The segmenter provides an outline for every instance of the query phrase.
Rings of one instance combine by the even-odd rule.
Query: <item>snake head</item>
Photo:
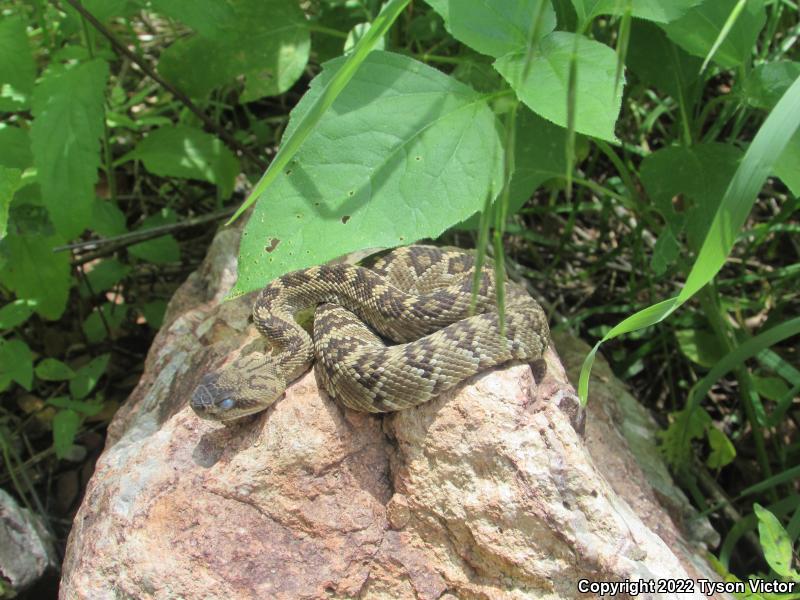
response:
[[[271,365],[271,357],[261,352],[253,352],[237,359],[223,370],[205,375],[193,393],[190,405],[197,415],[205,419],[220,421],[231,421],[264,410],[274,403],[285,392],[286,383]]]

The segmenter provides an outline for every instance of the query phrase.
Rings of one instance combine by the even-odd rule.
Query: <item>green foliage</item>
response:
[[[219,139],[196,128],[183,125],[159,127],[145,137],[126,158],[139,159],[151,173],[161,176],[167,176],[208,181],[218,186],[220,195],[225,198],[229,197],[233,189],[234,181],[240,170],[239,162],[235,156]]]
[[[65,254],[54,254],[52,248],[60,242],[60,237],[35,234],[19,235],[9,234],[0,248],[5,255],[5,265],[0,268],[0,281],[11,290],[15,292],[18,298],[34,302],[37,313],[48,319],[58,319],[65,309],[69,290],[71,283],[69,257]]]
[[[498,159],[503,146],[486,96],[411,59],[394,54],[375,51],[369,54],[345,90],[341,93],[285,171],[276,177],[268,195],[281,201],[259,203],[243,234],[238,281],[233,294],[246,292],[287,271],[314,264],[358,248],[397,245],[425,237],[437,237],[449,226],[479,211],[487,194],[496,193],[500,176]],[[300,121],[341,66],[342,60],[327,64],[302,101],[294,108],[285,136],[293,136]],[[381,96],[364,102],[380,88]],[[320,240],[320,244],[308,245],[308,239]],[[350,143],[342,144],[343,134]]]
[[[566,127],[568,120],[568,86],[571,61],[575,61],[576,68],[579,74],[574,92],[575,99],[574,127],[577,132],[607,140],[615,140],[614,127],[619,111],[623,87],[618,85],[615,93],[614,76],[616,68],[616,60],[613,50],[605,45],[568,32],[555,32],[542,40],[538,51],[530,62],[526,62],[526,52],[522,51],[504,55],[494,65],[517,92],[520,98],[529,108],[558,125]]]
[[[80,426],[81,421],[81,417],[79,413],[72,409],[64,409],[57,412],[53,418],[53,428],[54,448],[58,458],[66,458],[69,454],[72,448],[74,440]]]
[[[672,0],[668,2],[657,0],[635,0],[628,3],[623,0],[571,0],[582,23],[587,22],[600,15],[623,15],[629,4],[632,16],[662,23],[669,23],[681,17],[691,8],[701,3],[703,0]]]
[[[19,16],[4,18],[0,23],[0,56],[6,57],[0,63],[0,111],[24,110],[30,107],[30,95],[33,90],[36,74],[36,69],[28,42],[26,30],[27,25],[24,19]],[[7,57],[14,57],[10,61]]]
[[[488,2],[454,2],[450,0],[428,0],[428,2],[444,20],[446,28],[455,38],[481,53],[497,58],[509,53],[517,52],[527,46],[530,38],[533,42],[538,42],[546,35],[556,28],[556,15],[551,3],[543,0],[525,0],[521,2],[496,3]]]
[[[7,234],[8,214],[12,198],[21,184],[21,172],[19,169],[6,167],[0,165],[0,240]]]
[[[703,58],[709,55],[725,25],[735,8],[739,0],[718,0],[713,2],[706,1],[690,9],[680,18],[665,24],[665,30],[670,39],[691,54]],[[738,16],[727,34],[713,54],[713,60],[724,68],[733,68],[741,65],[750,59],[757,38],[765,23],[766,17],[763,0],[749,0],[744,5],[744,9]]]
[[[36,365],[34,372],[37,377],[45,381],[59,381],[71,379],[75,377],[75,372],[67,365],[57,359],[51,358],[45,358]]]
[[[736,451],[730,439],[721,431],[715,427],[708,428],[708,440],[711,450],[706,462],[708,466],[714,469],[719,469],[731,463],[736,456]]]
[[[33,381],[33,356],[27,344],[21,340],[0,338],[0,391],[7,389],[13,380],[25,389],[30,391]]]
[[[283,0],[241,0],[234,3],[204,2],[211,5],[208,13],[202,13],[194,6],[183,18],[186,2],[156,2],[155,6],[196,28],[197,34],[176,41],[163,53],[159,62],[159,70],[165,77],[191,96],[202,98],[218,87],[233,83],[236,78],[243,76],[246,80],[240,101],[247,102],[266,96],[278,95],[289,89],[302,74],[308,60],[310,44],[309,31],[303,14],[297,4]],[[217,13],[218,19],[208,18]]]
[[[792,578],[796,581],[800,581],[800,572],[792,568],[792,545],[788,534],[774,514],[757,503],[753,507],[758,523],[759,539],[768,564],[776,573],[782,577]]]
[[[31,146],[43,203],[47,208],[55,230],[64,239],[70,239],[81,233],[90,220],[98,168],[100,164],[100,139],[103,129],[103,108],[104,90],[108,76],[108,67],[104,60],[97,59],[72,67],[53,65],[43,76],[34,89],[32,107],[34,118],[31,128]]]

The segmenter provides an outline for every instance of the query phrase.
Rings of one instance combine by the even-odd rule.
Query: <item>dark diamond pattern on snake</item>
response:
[[[214,420],[227,421],[264,410],[281,397],[288,385],[315,364],[317,379],[328,394],[352,409],[368,412],[390,412],[425,403],[477,373],[512,360],[531,361],[540,357],[549,343],[549,329],[543,308],[517,285],[506,281],[505,324],[501,334],[492,264],[482,267],[474,308],[471,304],[475,259],[469,251],[414,244],[369,258],[360,265],[338,264],[308,267],[279,277],[261,291],[253,307],[254,321],[266,344],[242,355],[223,369],[206,375],[194,393],[190,404],[199,416]],[[315,306],[313,338],[295,321],[296,312]]]

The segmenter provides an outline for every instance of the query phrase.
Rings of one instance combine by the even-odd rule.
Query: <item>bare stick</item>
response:
[[[143,230],[130,232],[117,236],[80,242],[54,247],[53,252],[74,251],[88,251],[77,256],[72,261],[75,267],[100,257],[108,255],[122,248],[178,231],[207,223],[226,219],[236,210],[233,206],[223,210],[184,220],[177,223],[158,226]]]

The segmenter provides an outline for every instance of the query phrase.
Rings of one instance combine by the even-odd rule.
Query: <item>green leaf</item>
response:
[[[176,262],[180,260],[180,248],[175,238],[171,235],[166,235],[160,237],[133,245],[128,250],[129,254],[145,261],[155,264],[164,264],[172,262]]]
[[[56,229],[63,238],[69,239],[81,233],[91,223],[92,205],[95,197],[94,188],[100,163],[100,138],[103,132],[103,108],[105,84],[108,77],[108,66],[104,61],[96,59],[69,69],[54,66],[44,75],[35,88],[33,96],[33,109],[34,119],[30,133],[32,150],[44,201]]]
[[[757,503],[754,503],[753,508],[758,521],[759,538],[767,563],[777,574],[783,577],[790,577],[796,574],[791,567],[792,561],[792,545],[788,534],[774,514]]]
[[[743,84],[743,96],[746,102],[752,106],[766,110],[770,110],[791,85],[800,75],[800,63],[789,61],[778,61],[759,65],[748,75]],[[795,196],[800,196],[800,132],[796,132],[776,162],[773,173],[783,181]]]
[[[126,158],[139,158],[150,173],[162,176],[204,180],[219,186],[221,197],[228,198],[233,190],[234,181],[240,170],[238,159],[219,139],[198,129],[184,125],[177,125],[158,128],[147,135]]]
[[[0,165],[24,170],[33,165],[33,157],[30,148],[30,141],[28,131],[18,127],[4,125],[0,125]]]
[[[105,373],[111,354],[104,354],[95,358],[87,364],[79,368],[75,376],[70,382],[69,387],[72,398],[77,399],[81,399],[86,397],[93,390],[100,378]]]
[[[38,378],[47,381],[58,381],[69,380],[75,377],[75,372],[67,365],[61,361],[53,358],[45,358],[36,365],[35,369],[35,373]]]
[[[667,36],[691,54],[704,58],[709,55],[719,35],[737,4],[738,0],[710,0],[690,9],[683,17],[664,26]],[[723,68],[733,68],[749,62],[759,34],[766,21],[766,14],[763,0],[748,0],[729,32],[713,55],[713,60]]]
[[[33,90],[36,73],[36,68],[26,32],[27,23],[23,17],[3,15],[0,21],[0,54],[3,58],[0,62],[0,111],[19,111],[29,108],[30,95]]]
[[[11,381],[15,381],[27,390],[31,390],[33,381],[33,355],[27,344],[21,340],[0,338],[0,391],[7,389]]]
[[[710,468],[717,469],[721,468],[731,463],[736,456],[736,451],[731,441],[726,434],[713,426],[710,426],[707,431],[708,441],[712,450],[707,459],[706,463]]]
[[[651,261],[651,267],[654,273],[659,276],[665,273],[670,266],[675,263],[681,251],[681,247],[673,230],[673,227],[668,225],[662,229],[658,236],[656,243],[653,249],[653,253]]]
[[[508,215],[514,215],[542,184],[552,179],[563,177],[566,167],[566,130],[540,117],[521,105],[516,120],[515,150],[514,157],[515,169],[512,175],[509,192]],[[480,226],[480,212],[459,225],[460,229],[474,230]]]
[[[566,130],[522,107],[518,112],[515,151],[514,155],[515,169],[510,183],[509,200],[509,214],[515,214],[542,184],[551,179],[563,177],[566,169]]]
[[[681,291],[677,296],[650,306],[628,317],[611,329],[593,348],[585,359],[580,373],[578,390],[582,403],[587,402],[589,376],[595,355],[601,344],[620,335],[658,323],[666,318],[714,278],[725,262],[758,194],[774,165],[776,156],[782,152],[800,125],[800,111],[795,110],[800,103],[800,78],[798,78],[782,97],[759,130],[727,187],[696,260]]]
[[[0,282],[16,293],[17,297],[35,302],[37,313],[50,320],[58,319],[64,311],[71,282],[69,252],[56,253],[51,249],[62,242],[61,238],[34,234],[20,235],[10,234],[0,241],[0,254],[6,254],[7,262],[0,270]]]
[[[698,78],[701,60],[690,55],[670,40],[662,29],[651,23],[636,20],[632,22],[628,52],[626,60],[627,65],[642,81],[657,88],[678,100],[682,99],[688,104],[688,96],[691,88]]]
[[[796,132],[780,155],[774,166],[774,174],[781,179],[796,197],[800,197],[800,132]]]
[[[110,201],[100,199],[96,198],[92,208],[92,212],[93,216],[91,226],[93,230],[103,236],[110,237],[120,235],[127,232],[126,222],[126,218],[122,211]]]
[[[128,274],[131,269],[114,258],[104,260],[91,266],[91,270],[86,269],[86,281],[81,277],[80,284],[80,292],[85,296],[102,293],[112,288]]]
[[[15,193],[21,185],[22,177],[22,173],[19,169],[0,166],[0,239],[4,238],[7,232],[9,209]]]
[[[556,23],[556,16],[550,0],[523,0],[511,2],[497,2],[493,0],[426,0],[444,20],[446,28],[455,38],[481,53],[490,55],[496,58],[526,47],[530,38],[535,43],[554,30]]]
[[[160,72],[183,91],[195,97],[204,97],[213,89],[233,82],[238,76],[244,76],[246,81],[241,101],[248,102],[267,96],[278,95],[289,89],[303,73],[309,56],[310,42],[308,27],[303,13],[297,3],[283,0],[239,0],[231,5],[233,14],[221,21],[213,28],[204,23],[202,33],[174,43],[162,53],[159,65]]]
[[[681,17],[692,7],[699,4],[704,0],[631,0],[631,16],[662,23],[667,23]],[[592,19],[599,15],[607,14],[621,16],[625,11],[626,3],[622,0],[572,0],[573,5],[582,22]]]
[[[0,330],[5,329],[10,329],[23,323],[34,313],[35,302],[23,299],[19,299],[0,308]]]
[[[133,245],[128,248],[128,254],[155,264],[163,264],[180,260],[180,248],[173,235],[166,235]],[[142,231],[164,225],[175,223],[178,218],[172,209],[163,209],[157,213],[145,219],[135,231]]]
[[[370,27],[370,23],[358,23],[348,33],[344,46],[344,54],[350,53],[354,49],[356,44],[362,39]],[[385,40],[382,36],[376,43],[374,49],[379,50],[383,50],[385,47]]]
[[[73,410],[80,414],[87,416],[93,416],[99,413],[103,408],[102,402],[96,401],[86,402],[72,399],[66,396],[59,396],[47,400],[47,404],[58,408],[69,409]]]
[[[495,67],[516,91],[520,99],[535,112],[558,125],[567,127],[567,84],[575,34],[559,31],[546,36],[531,61],[527,76],[522,80],[523,71],[526,61],[526,53],[522,51],[505,55],[495,62]],[[578,40],[576,57],[577,79],[575,94],[575,128],[577,132],[607,140],[615,140],[614,128],[620,109],[623,85],[618,86],[615,95],[616,54],[608,46],[581,36]]]
[[[94,310],[84,321],[82,325],[83,330],[86,335],[89,342],[96,343],[102,341],[108,337],[109,329],[110,331],[112,340],[119,331],[126,316],[127,306],[123,304],[119,304],[105,303]]]
[[[324,115],[287,168],[277,174],[268,195],[260,200],[246,227],[240,247],[239,278],[232,294],[237,295],[262,286],[287,271],[320,263],[358,248],[405,244],[424,237],[434,237],[480,209],[486,197],[499,187],[502,145],[495,118],[484,96],[436,70],[405,56],[374,50],[367,56],[357,73]],[[345,62],[341,59],[326,64],[292,114],[284,139],[285,144]]]
[[[759,354],[771,346],[791,337],[800,334],[800,318],[795,318],[782,323],[743,342],[717,361],[706,375],[691,388],[684,411],[695,412],[701,410],[700,403],[717,381],[726,374],[742,364],[748,359]]]
[[[318,5],[318,11],[311,33],[312,45],[318,63],[323,63],[342,55],[343,41],[343,36],[355,26],[359,23],[364,22],[366,15],[361,6],[350,4],[338,4],[323,2]],[[444,28],[440,18],[438,22],[441,37],[444,33]],[[342,36],[330,35],[329,31],[339,31]],[[409,35],[412,35],[413,24],[410,28]],[[317,27],[325,28],[325,31],[320,31]],[[431,11],[423,14],[436,14]]]
[[[671,414],[672,420],[667,430],[661,433],[661,448],[669,464],[677,470],[684,468],[688,463],[691,456],[691,440],[704,438],[706,431],[711,425],[712,421],[710,416],[701,406],[697,410],[689,410],[685,409]]]
[[[205,36],[212,37],[224,37],[227,31],[236,25],[236,16],[232,3],[218,0],[193,0],[189,2],[182,0],[150,0],[155,11],[180,21]]]
[[[163,322],[163,318],[167,307],[166,301],[162,300],[157,300],[144,304],[141,308],[143,314],[147,322],[152,328],[156,329],[160,328]]]
[[[745,101],[750,105],[760,109],[769,110],[773,107],[791,85],[800,75],[800,62],[784,60],[760,64],[751,71],[744,80],[742,86],[742,94]]]
[[[763,397],[769,400],[776,402],[782,399],[790,390],[784,379],[777,377],[769,377],[753,376],[756,392]]]
[[[81,422],[81,417],[77,412],[71,409],[60,410],[54,415],[52,424],[53,428],[54,449],[57,457],[62,459],[68,456],[72,447]]]
[[[661,149],[646,157],[641,166],[641,181],[659,213],[670,224],[673,232],[685,229],[690,248],[695,251],[699,250],[742,155],[741,151],[731,145],[718,143],[696,144],[690,147],[676,146]]]
[[[675,334],[682,353],[694,362],[704,367],[709,368],[715,364],[725,353],[725,348],[722,347],[716,336],[709,332],[696,329],[688,329],[684,330],[677,330]]]
[[[239,217],[245,210],[255,202],[284,170],[295,156],[310,134],[316,129],[319,122],[356,73],[376,44],[386,33],[410,0],[388,0],[372,23],[371,27],[359,41],[353,51],[344,61],[322,90],[318,92],[315,100],[306,110],[303,118],[296,122],[291,135],[285,134],[278,152],[263,175],[244,202],[236,211],[227,224],[229,224]]]

